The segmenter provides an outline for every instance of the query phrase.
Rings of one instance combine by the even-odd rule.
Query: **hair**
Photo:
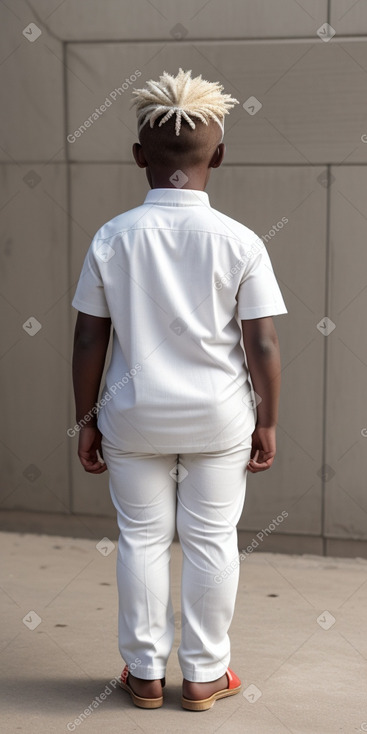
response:
[[[222,129],[222,139],[224,134],[224,117],[234,105],[239,103],[237,99],[222,93],[223,87],[219,82],[208,82],[200,76],[191,78],[191,70],[184,72],[180,67],[178,74],[174,77],[164,71],[160,78],[159,82],[151,80],[146,83],[146,87],[142,89],[133,89],[134,98],[131,106],[136,105],[136,112],[138,120],[138,135],[148,120],[152,129],[157,118],[161,117],[158,127],[160,127],[176,113],[175,132],[176,136],[180,136],[182,117],[191,128],[195,130],[196,126],[192,118],[197,118],[207,126],[212,118]]]

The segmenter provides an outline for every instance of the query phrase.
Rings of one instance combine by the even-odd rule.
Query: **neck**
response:
[[[179,174],[180,169],[178,168],[174,170],[154,172],[147,169],[147,177],[151,188],[175,188],[197,190],[204,191],[206,187],[209,176],[209,170],[201,171],[196,169],[186,170]],[[172,182],[175,181],[176,185]]]

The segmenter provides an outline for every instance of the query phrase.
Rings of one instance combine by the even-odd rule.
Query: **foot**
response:
[[[162,695],[162,687],[161,680],[147,680],[135,677],[129,672],[127,681],[130,686],[135,694],[141,697],[146,698],[160,698]]]
[[[182,693],[183,697],[192,700],[199,700],[208,698],[215,693],[228,687],[228,679],[226,674],[213,681],[207,682],[194,682],[183,679]]]

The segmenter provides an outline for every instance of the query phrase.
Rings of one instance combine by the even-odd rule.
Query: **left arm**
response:
[[[91,419],[80,429],[79,438],[78,455],[85,470],[91,473],[98,474],[103,472],[108,468],[98,460],[97,449],[102,457],[101,446],[101,434],[97,426],[97,416],[92,411],[97,402],[111,330],[111,319],[92,316],[78,311],[78,314],[74,336],[74,344],[72,368],[74,392],[76,409],[76,422],[85,421],[89,415]]]

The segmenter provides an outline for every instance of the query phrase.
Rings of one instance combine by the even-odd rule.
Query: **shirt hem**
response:
[[[269,316],[274,316],[278,315],[287,314],[288,310],[282,307],[278,308],[274,307],[266,307],[258,308],[260,307],[253,308],[249,307],[245,312],[240,309],[238,309],[237,313],[240,320],[259,318]]]
[[[143,449],[138,442],[134,443],[119,440],[117,443],[113,435],[100,426],[98,426],[105,440],[121,452],[169,454],[198,453],[210,453],[225,450],[233,447],[241,443],[247,443],[249,449],[252,444],[251,438],[255,425],[254,421],[254,427],[251,432],[247,435],[243,432],[236,436],[226,440],[216,441],[209,443],[201,443],[197,441],[191,444],[178,444],[171,446],[164,444],[150,444],[150,450],[146,445]]]

